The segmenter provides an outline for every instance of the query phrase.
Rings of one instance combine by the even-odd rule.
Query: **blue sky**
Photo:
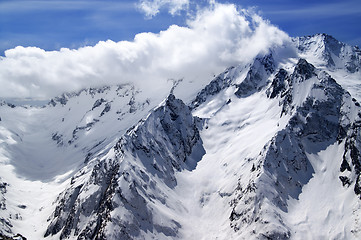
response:
[[[4,55],[4,50],[12,48],[19,45],[24,46],[35,46],[47,50],[57,50],[63,47],[70,48],[77,48],[87,45],[95,45],[98,41],[110,39],[114,41],[132,40],[137,33],[146,32],[158,32],[166,29],[173,24],[184,26],[187,18],[198,5],[208,5],[207,1],[189,1],[188,10],[181,10],[171,15],[166,6],[160,8],[160,12],[152,17],[146,16],[139,8],[140,1],[98,0],[0,0],[0,55]],[[244,8],[254,7],[266,19],[286,32],[291,36],[300,36],[318,33],[327,33],[348,44],[361,46],[361,0],[305,0],[301,1],[289,0],[255,0],[233,1],[217,1],[234,3]]]

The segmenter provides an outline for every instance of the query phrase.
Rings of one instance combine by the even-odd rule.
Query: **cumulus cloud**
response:
[[[139,4],[138,3],[138,8],[143,12],[144,12],[147,17],[153,17],[159,13],[161,8],[168,8],[170,14],[174,15],[178,13],[182,10],[186,10],[188,8],[189,4],[189,0],[141,0]]]
[[[184,27],[173,25],[166,30],[159,33],[143,33],[136,35],[133,41],[114,42],[109,40],[100,42],[94,46],[84,47],[73,50],[65,48],[58,51],[47,51],[34,47],[18,47],[5,51],[5,57],[0,58],[0,97],[43,98],[50,98],[63,92],[79,90],[83,88],[115,84],[133,83],[143,89],[153,89],[159,87],[169,87],[169,79],[177,79],[184,78],[184,81],[191,81],[203,84],[210,81],[212,75],[220,72],[229,66],[251,61],[256,55],[267,52],[269,48],[289,43],[289,36],[254,13],[244,10],[238,10],[234,4],[221,4],[215,3],[210,7],[199,11],[197,15],[187,21],[187,26]]]

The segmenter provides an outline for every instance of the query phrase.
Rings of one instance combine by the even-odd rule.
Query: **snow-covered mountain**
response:
[[[244,64],[227,68],[202,88],[189,88],[189,83],[178,82],[168,91],[148,96],[131,84],[83,90],[77,93],[67,93],[53,99],[45,107],[16,106],[2,102],[0,108],[0,233],[2,238],[53,239],[361,239],[361,201],[361,90],[361,51],[356,47],[348,46],[325,34],[292,39],[291,50],[274,49]]]

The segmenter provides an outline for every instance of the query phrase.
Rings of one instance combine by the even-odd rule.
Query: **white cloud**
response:
[[[109,40],[100,42],[94,46],[81,48],[74,50],[64,48],[59,51],[47,51],[34,47],[18,47],[5,51],[5,57],[0,57],[0,97],[16,97],[49,98],[66,91],[74,91],[85,87],[127,83],[132,82],[145,90],[161,87],[170,89],[168,79],[176,79],[183,78],[187,81],[192,81],[204,84],[211,80],[211,76],[220,72],[232,65],[250,61],[258,54],[267,52],[270,47],[287,44],[289,40],[289,36],[255,14],[244,10],[238,10],[234,4],[220,4],[216,3],[210,8],[200,10],[194,18],[188,20],[187,27],[172,25],[168,29],[157,34],[151,33],[142,33],[135,36],[134,41],[128,41],[114,42]]]
[[[143,12],[144,12],[146,16],[151,18],[158,14],[162,8],[168,8],[169,13],[173,15],[174,15],[178,13],[182,10],[186,10],[188,8],[189,4],[189,0],[141,0],[138,5],[139,9]]]

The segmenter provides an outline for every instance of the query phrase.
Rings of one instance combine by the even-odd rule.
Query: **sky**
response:
[[[135,1],[105,0],[0,0],[0,86],[0,98],[48,98],[66,91],[78,90],[88,86],[133,82],[143,86],[161,84],[170,78],[206,79],[227,67],[252,58],[272,47],[286,45],[290,37],[327,33],[348,44],[361,46],[361,0],[305,0],[301,1],[287,0],[245,0],[241,1],[203,0],[198,1],[186,0],[139,0]]]
[[[173,24],[184,26],[188,15],[198,7],[207,5],[208,1],[204,0],[199,1],[185,0],[124,1],[116,0],[0,0],[0,55],[4,56],[4,50],[19,46],[35,46],[47,50],[59,49],[63,47],[72,48],[77,48],[88,45],[94,45],[98,42],[109,39],[115,41],[132,40],[137,33],[146,32],[158,32],[166,29]],[[311,35],[317,33],[327,33],[348,44],[361,46],[361,0],[305,0],[301,1],[289,0],[247,0],[231,1],[217,1],[233,3],[243,8],[254,7],[260,15],[292,36],[298,36]]]

